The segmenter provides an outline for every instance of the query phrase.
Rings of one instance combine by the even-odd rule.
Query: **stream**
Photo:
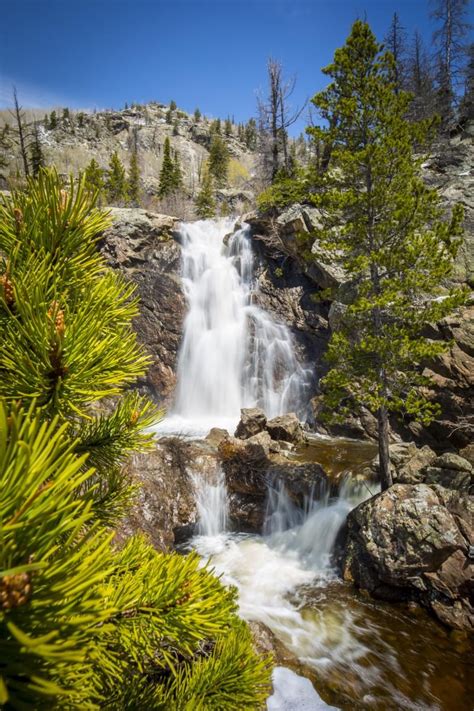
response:
[[[266,521],[261,535],[251,535],[229,530],[227,493],[223,474],[219,471],[193,476],[200,531],[185,546],[198,552],[227,584],[237,586],[241,617],[265,624],[295,659],[274,669],[274,693],[267,701],[268,711],[305,711],[321,709],[430,709],[444,711],[472,711],[474,694],[473,668],[469,661],[469,642],[443,628],[418,609],[376,602],[341,580],[331,560],[337,537],[350,510],[378,490],[361,473],[374,456],[374,445],[348,440],[312,437],[308,446],[300,447],[290,455],[296,461],[317,461],[332,479],[340,483],[337,497],[326,495],[307,501],[304,510],[296,508],[283,489],[268,489]],[[157,429],[158,436],[174,433],[190,437],[204,437],[212,427],[222,427],[233,433],[243,407],[260,406],[269,417],[292,411],[304,417],[312,368],[296,360],[290,331],[253,303],[256,289],[251,241],[245,226],[232,234],[233,220],[223,219],[184,224],[181,230],[183,261],[183,286],[189,303],[177,372],[178,382],[174,408]]]

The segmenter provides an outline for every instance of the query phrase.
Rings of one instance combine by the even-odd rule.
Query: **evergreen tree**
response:
[[[214,188],[212,176],[207,165],[205,166],[200,191],[195,200],[197,215],[202,219],[214,218],[216,212],[216,204],[214,196]]]
[[[175,101],[173,100],[171,100],[169,108],[172,112],[176,111],[177,107],[177,105]]]
[[[178,121],[176,118],[173,122],[173,136],[175,136],[179,135],[179,132]]]
[[[201,112],[199,108],[196,108],[194,112],[194,118],[196,122],[199,122],[201,118]]]
[[[198,557],[159,553],[141,536],[132,537],[119,549],[112,545],[113,530],[134,493],[121,469],[130,453],[152,445],[148,429],[157,415],[143,396],[122,393],[143,372],[147,362],[130,324],[138,309],[132,288],[119,274],[108,269],[96,246],[97,238],[109,224],[107,216],[95,209],[81,179],[78,186],[72,178],[66,192],[56,172],[41,170],[38,179],[29,181],[28,193],[13,193],[0,204],[0,251],[5,256],[0,279],[0,326],[3,334],[0,355],[0,621],[0,704],[8,708],[129,709],[222,709],[259,708],[268,694],[269,664],[255,655],[247,626],[236,617],[235,595],[199,563]],[[115,406],[100,413],[100,400],[115,395]]]
[[[91,159],[84,172],[84,185],[87,191],[93,194],[97,194],[97,204],[101,204],[105,187],[104,170],[99,165],[95,159]]]
[[[432,341],[421,335],[424,324],[437,321],[462,302],[465,293],[449,286],[448,280],[461,237],[462,207],[454,206],[450,220],[445,220],[436,192],[425,185],[421,176],[421,149],[433,128],[433,121],[410,123],[406,118],[410,96],[404,92],[394,93],[395,74],[393,57],[389,52],[383,53],[368,25],[357,20],[345,45],[336,51],[333,63],[323,70],[333,81],[312,99],[325,125],[310,128],[309,133],[317,140],[333,142],[329,169],[322,178],[321,193],[312,199],[321,209],[321,225],[315,236],[333,259],[345,268],[351,285],[347,299],[347,308],[339,329],[332,334],[327,356],[331,367],[323,382],[326,405],[345,415],[357,404],[364,405],[377,416],[382,487],[386,488],[391,482],[388,452],[389,434],[388,413],[403,411],[424,422],[430,422],[437,408],[424,397],[418,386],[427,384],[418,367],[422,361],[443,351],[446,344]],[[446,289],[441,300],[436,299],[444,283]]]
[[[70,119],[70,111],[67,107],[63,109],[62,116],[62,120],[63,122],[71,120]]]
[[[106,184],[107,196],[109,203],[126,203],[128,199],[128,186],[126,178],[125,169],[116,151],[111,156],[107,173]]]
[[[159,194],[161,198],[168,196],[175,192],[178,186],[177,183],[177,178],[176,167],[171,154],[170,140],[167,136],[164,143],[163,160],[160,173]]]
[[[166,123],[168,124],[172,124],[173,120],[173,115],[171,109],[169,109],[166,114]]]
[[[209,155],[209,171],[216,183],[217,187],[224,187],[227,182],[227,175],[229,159],[229,154],[228,149],[223,139],[216,133],[214,133],[211,143]]]
[[[85,123],[85,116],[84,112],[79,112],[77,116],[78,126],[79,128],[83,128]]]
[[[175,190],[181,190],[183,187],[183,178],[181,166],[178,152],[175,152],[174,163],[174,173],[173,177],[174,187]]]
[[[38,131],[37,123],[35,121],[33,129],[33,139],[31,144],[30,153],[30,157],[32,173],[33,177],[37,177],[41,168],[44,167],[45,163],[44,157]]]
[[[224,130],[225,134],[227,137],[231,137],[232,135],[232,124],[230,118],[228,117],[225,121],[225,125]]]
[[[244,137],[245,142],[248,149],[253,151],[256,150],[257,144],[257,127],[255,119],[251,118],[245,126]]]
[[[57,127],[58,123],[56,111],[53,110],[50,114],[49,121],[49,130],[53,130]]]
[[[128,182],[128,195],[133,206],[138,206],[140,203],[141,188],[140,190],[140,168],[138,158],[138,150],[133,150],[131,155]]]

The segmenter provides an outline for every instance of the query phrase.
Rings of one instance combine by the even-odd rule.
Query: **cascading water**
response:
[[[193,475],[193,481],[198,518],[198,534],[205,536],[217,536],[223,533],[227,530],[228,515],[228,506],[227,491],[224,474],[220,468],[206,478],[201,475]]]
[[[159,429],[203,434],[214,426],[224,426],[231,430],[236,426],[242,407],[261,406],[269,417],[291,411],[300,411],[304,407],[310,372],[300,365],[295,356],[291,335],[287,327],[276,322],[252,301],[257,288],[253,279],[254,261],[248,228],[243,227],[229,236],[233,229],[233,220],[221,219],[182,224],[183,285],[188,303],[188,312],[185,320],[183,340],[178,360],[176,398],[172,414]]]

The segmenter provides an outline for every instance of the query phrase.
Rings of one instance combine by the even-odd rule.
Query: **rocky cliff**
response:
[[[169,106],[155,102],[138,105],[118,111],[69,111],[66,118],[59,111],[55,126],[51,125],[50,117],[42,115],[39,111],[29,111],[26,118],[30,123],[36,121],[39,139],[46,165],[55,165],[60,173],[66,176],[72,173],[77,176],[93,158],[101,168],[107,169],[110,157],[115,150],[128,171],[132,150],[137,149],[144,191],[143,206],[156,210],[158,201],[159,176],[162,163],[165,138],[169,138],[173,155],[179,157],[186,193],[193,196],[198,189],[204,163],[208,159],[212,136],[212,121],[204,116],[198,118],[178,109],[171,111]],[[249,189],[257,155],[239,138],[238,127],[232,123],[230,135],[222,134],[230,155],[228,187],[217,197],[234,204],[252,199],[253,194]],[[2,172],[5,177],[0,179],[0,189],[8,187],[8,182],[21,174],[23,169],[17,143],[12,137],[5,155],[6,167]],[[0,114],[0,125],[8,124],[14,127],[12,115],[3,110]]]

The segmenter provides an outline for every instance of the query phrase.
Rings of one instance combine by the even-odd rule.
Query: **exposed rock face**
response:
[[[70,110],[70,117],[66,119],[59,116],[57,125],[53,128],[41,119],[37,121],[39,139],[48,165],[55,164],[61,174],[68,175],[71,170],[77,173],[84,170],[91,159],[95,159],[102,169],[107,169],[111,154],[116,150],[124,165],[128,168],[132,151],[137,148],[140,156],[145,204],[155,210],[158,201],[159,179],[163,158],[165,139],[169,139],[173,153],[179,156],[185,189],[192,193],[198,184],[202,165],[208,158],[212,138],[211,121],[202,116],[199,120],[179,109],[172,112],[170,121],[168,116],[169,106],[155,102],[135,106],[123,110],[90,112]],[[256,156],[238,137],[238,129],[235,125],[230,136],[222,136],[237,169],[233,172],[227,196],[222,196],[232,208],[248,195],[249,174],[253,171]],[[6,156],[8,173],[14,175],[20,163],[20,156],[18,146],[12,141]],[[2,122],[11,123],[13,119],[7,111],[0,111]],[[0,187],[5,187],[4,180],[0,176]]]
[[[134,483],[139,485],[137,498],[134,505],[128,513],[118,532],[119,540],[139,531],[147,534],[155,547],[162,550],[169,550],[195,533],[198,516],[195,499],[193,476],[207,477],[215,475],[218,465],[216,447],[205,441],[192,441],[174,437],[167,437],[159,440],[155,449],[132,457],[124,473]]]
[[[296,444],[304,441],[304,433],[300,423],[295,413],[287,413],[289,414],[279,416],[272,419],[267,422],[266,428],[272,439],[279,440]]]
[[[474,542],[474,505],[472,497],[439,486],[396,484],[393,487],[365,502],[350,513],[348,518],[346,552],[343,567],[344,577],[377,597],[390,600],[415,600],[427,607],[444,623],[454,628],[474,630],[474,572],[471,547]]]
[[[173,217],[151,213],[141,209],[111,208],[113,224],[102,236],[101,247],[102,252],[111,266],[120,270],[127,279],[135,283],[140,301],[140,315],[133,321],[138,338],[152,358],[152,363],[142,383],[157,401],[166,404],[174,391],[177,354],[182,335],[182,326],[186,310],[186,305],[181,285],[181,252],[176,233],[178,221]]]
[[[265,430],[267,419],[265,413],[259,408],[243,408],[241,411],[241,418],[235,432],[235,437],[242,439],[246,439]]]
[[[221,441],[218,448],[219,457],[225,476],[230,499],[230,518],[233,525],[239,530],[251,532],[261,532],[265,518],[269,485],[276,488],[283,484],[291,499],[298,506],[303,507],[308,498],[326,491],[328,486],[328,478],[322,467],[317,463],[301,463],[290,460],[286,457],[272,452],[272,440],[268,432],[261,432],[244,440],[229,436]]]

